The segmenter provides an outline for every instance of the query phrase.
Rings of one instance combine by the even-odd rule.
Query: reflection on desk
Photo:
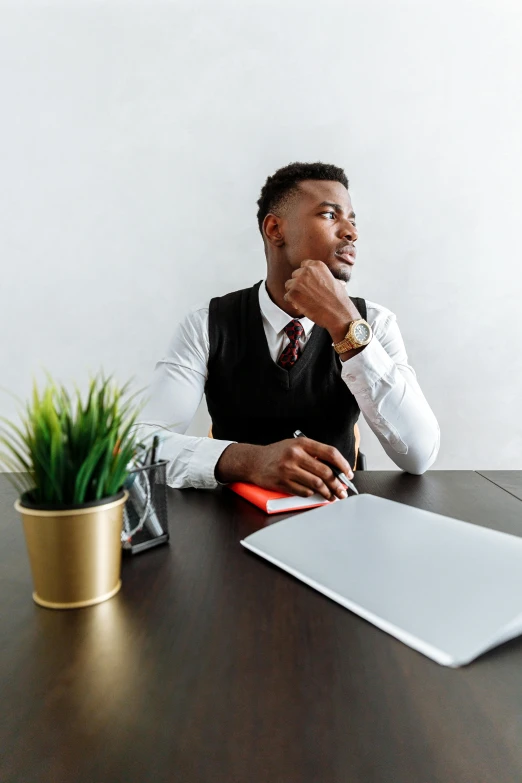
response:
[[[0,607],[0,676],[3,716],[0,725],[0,780],[4,783],[69,783],[166,781],[228,783],[408,783],[412,782],[493,783],[522,780],[522,639],[514,640],[459,671],[439,666],[288,575],[245,552],[238,542],[250,533],[283,517],[270,518],[229,492],[191,490],[169,492],[171,544],[125,562],[122,592],[105,605],[68,612],[49,612],[32,603],[30,577],[20,523],[12,507],[15,492],[6,485],[0,489],[2,603]],[[422,476],[370,471],[356,474],[357,489],[522,536],[522,501],[473,471],[432,471]]]

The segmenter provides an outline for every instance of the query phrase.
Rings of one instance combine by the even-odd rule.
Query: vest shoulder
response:
[[[218,312],[228,311],[240,306],[245,302],[249,300],[252,295],[257,295],[260,283],[253,286],[228,293],[211,299],[209,307],[211,311]]]

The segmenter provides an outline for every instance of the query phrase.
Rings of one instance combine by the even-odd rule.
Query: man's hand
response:
[[[247,481],[267,489],[308,497],[317,492],[329,500],[335,497],[343,498],[347,496],[346,488],[335,476],[332,469],[319,460],[324,460],[335,466],[349,478],[354,476],[349,464],[337,449],[304,437],[284,440],[267,446],[256,446],[245,444],[232,444],[225,449],[216,466],[215,474],[217,479],[225,484],[234,481]]]
[[[304,260],[299,269],[294,270],[290,279],[285,282],[286,292],[284,296],[285,301],[296,309],[296,313],[304,315],[318,325],[324,328],[337,337],[336,342],[344,338],[347,326],[350,321],[358,319],[360,315],[348,295],[345,284],[334,278],[326,264],[321,261],[313,260]]]

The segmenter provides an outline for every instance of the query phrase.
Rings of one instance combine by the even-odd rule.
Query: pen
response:
[[[152,465],[156,464],[156,459],[157,451],[159,443],[159,436],[155,435],[153,439],[151,456],[150,461],[150,465]]]
[[[321,459],[322,462],[330,467],[336,477],[346,486],[358,495],[358,491],[354,485],[346,476],[343,472],[338,469],[333,465]],[[293,434],[294,438],[306,437],[302,431],[296,430]]]

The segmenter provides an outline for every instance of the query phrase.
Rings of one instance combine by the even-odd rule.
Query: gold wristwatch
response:
[[[348,331],[343,340],[337,343],[331,343],[338,354],[342,354],[348,351],[367,345],[372,338],[372,329],[366,320],[362,319],[351,321]]]

